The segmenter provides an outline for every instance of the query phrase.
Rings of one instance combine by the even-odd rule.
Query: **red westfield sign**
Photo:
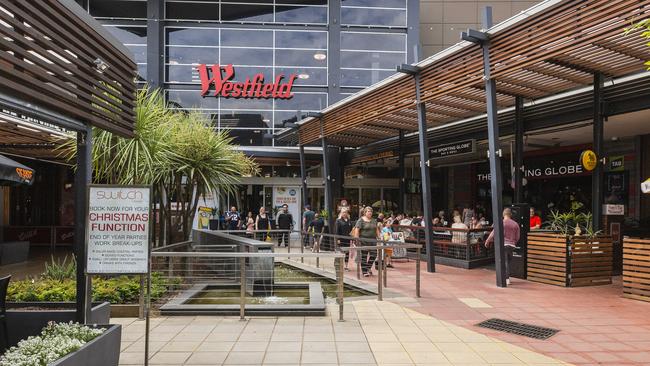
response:
[[[264,83],[264,75],[261,73],[256,74],[252,79],[248,77],[242,82],[231,81],[235,76],[235,70],[232,64],[222,66],[218,64],[209,67],[205,64],[201,64],[197,66],[201,82],[201,95],[205,96],[209,93],[212,86],[214,87],[212,95],[216,97],[249,98],[265,98],[288,99],[292,98],[293,94],[291,90],[297,75],[293,74],[283,84],[284,74],[279,74],[273,83]]]

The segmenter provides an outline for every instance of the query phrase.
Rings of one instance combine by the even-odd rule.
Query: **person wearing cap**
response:
[[[288,211],[288,204],[283,204],[279,213],[276,220],[279,230],[283,230],[278,234],[278,246],[290,245],[290,232],[293,228],[294,223],[292,215]]]

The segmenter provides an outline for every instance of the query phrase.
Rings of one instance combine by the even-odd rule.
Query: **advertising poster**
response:
[[[200,196],[197,207],[194,217],[192,227],[200,229],[202,228],[209,229],[209,222],[211,213],[213,208],[218,208],[219,206],[218,196],[214,192],[209,192],[204,195]]]
[[[88,192],[89,198],[87,236],[87,274],[143,274],[148,272],[150,221],[150,188],[139,186],[111,186],[91,185]]]
[[[197,229],[209,229],[209,224],[210,218],[212,214],[212,208],[203,206],[198,206],[197,211],[198,221],[197,225]]]
[[[273,189],[273,207],[279,209],[282,205],[287,204],[288,206],[288,212],[292,215],[294,222],[294,230],[301,230],[301,222],[302,220],[300,203],[301,189],[298,187],[275,186]]]

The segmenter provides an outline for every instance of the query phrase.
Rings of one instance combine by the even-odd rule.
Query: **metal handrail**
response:
[[[286,258],[313,257],[336,258],[341,258],[346,256],[342,253],[330,252],[308,253],[284,253],[262,252],[249,252],[245,253],[227,252],[151,252],[152,257],[206,257],[229,258],[238,258],[245,257],[243,258],[253,257],[257,258],[272,257],[274,258],[279,257]]]

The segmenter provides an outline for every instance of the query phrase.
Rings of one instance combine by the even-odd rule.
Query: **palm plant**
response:
[[[92,159],[94,172],[93,179],[97,183],[120,184],[152,184],[154,199],[159,205],[160,241],[169,244],[172,239],[171,234],[174,230],[172,216],[179,216],[184,240],[189,237],[191,226],[200,196],[207,194],[226,194],[232,192],[242,175],[253,175],[257,173],[257,165],[249,158],[235,149],[227,132],[216,132],[205,116],[197,112],[185,113],[168,108],[161,90],[144,88],[136,94],[136,118],[133,138],[129,139],[117,136],[101,129],[93,129]],[[76,157],[76,143],[72,138],[61,147],[61,154],[70,160]],[[172,200],[178,204],[172,206]]]

